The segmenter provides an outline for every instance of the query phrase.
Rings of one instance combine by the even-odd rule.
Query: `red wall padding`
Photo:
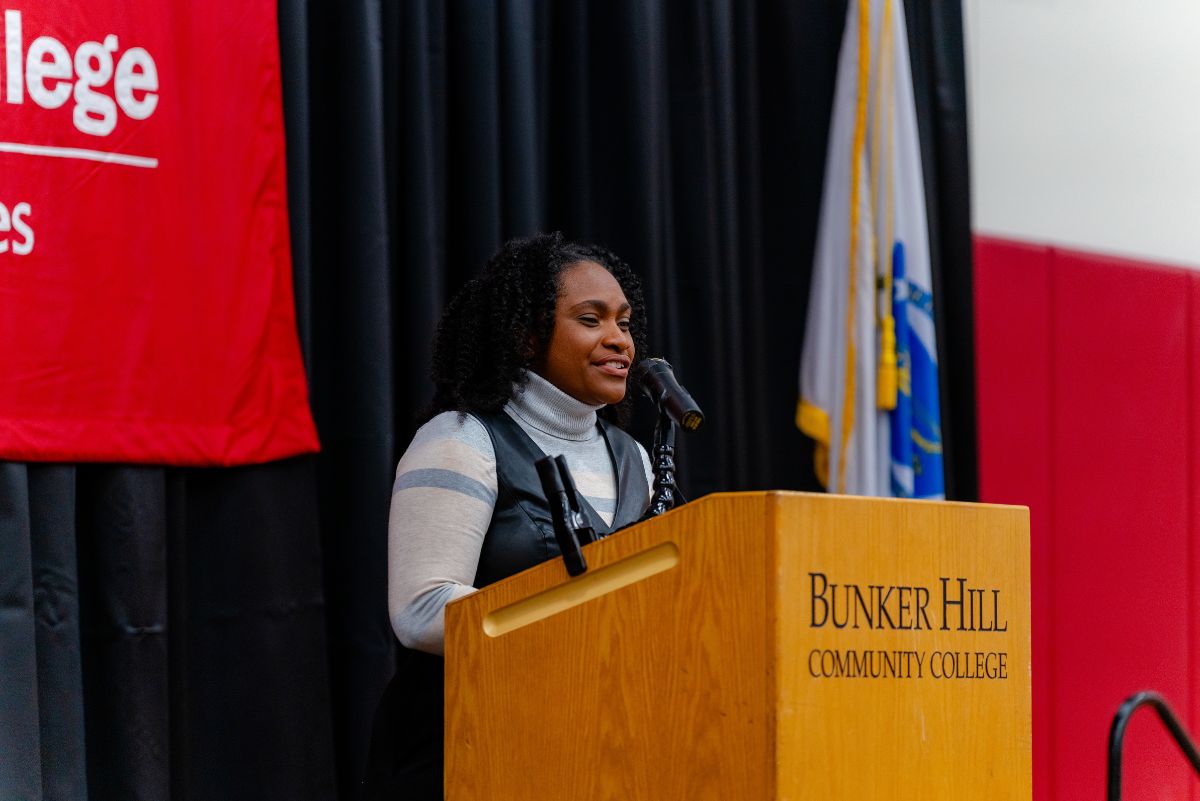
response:
[[[1053,772],[1045,745],[1051,741],[1049,706],[1053,658],[1048,622],[1050,606],[1050,539],[1043,534],[1049,527],[1051,488],[1051,461],[1048,450],[1051,437],[1050,282],[1047,250],[1015,243],[981,240],[976,242],[975,269],[979,475],[981,500],[1002,503],[1016,503],[1031,507],[1031,592],[1033,680],[1033,781],[1036,801],[1050,798],[1038,789],[1052,786]]]
[[[1197,734],[1197,621],[1200,577],[1194,555],[1194,499],[1200,491],[1195,464],[1193,388],[1200,389],[1200,355],[1191,344],[1200,334],[1200,278],[1187,271],[1046,247],[981,237],[976,240],[975,282],[980,478],[981,500],[1031,506],[1034,711],[1034,788],[1036,801],[1094,799],[1105,796],[1107,728],[1120,701],[1140,688],[1163,693]],[[1126,745],[1125,798],[1138,799],[1195,798],[1197,785],[1183,760],[1148,710],[1130,728]]]

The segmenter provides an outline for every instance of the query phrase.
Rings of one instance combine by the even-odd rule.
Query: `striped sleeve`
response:
[[[494,449],[485,427],[473,417],[447,411],[433,418],[419,430],[399,463],[393,488],[389,522],[388,594],[391,623],[398,639],[407,647],[439,654],[444,652],[444,608],[446,603],[474,591],[472,586],[484,537],[491,520],[497,489]]]

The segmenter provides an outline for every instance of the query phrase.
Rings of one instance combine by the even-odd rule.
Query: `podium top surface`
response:
[[[751,490],[753,491],[721,492],[711,493],[697,499],[691,503],[699,503],[711,498],[750,497],[771,497],[809,499],[835,499],[855,502],[868,501],[873,503],[928,504],[950,507],[1017,509],[1028,509],[1028,507],[1020,504],[1003,504],[933,499],[918,499],[849,495],[831,493],[788,490]]]

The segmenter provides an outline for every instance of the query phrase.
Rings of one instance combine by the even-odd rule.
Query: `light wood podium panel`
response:
[[[1025,508],[772,492],[712,495],[585,548],[589,572],[571,579],[557,558],[448,605],[446,614],[446,796],[453,801],[513,799],[1031,799],[1028,512]]]

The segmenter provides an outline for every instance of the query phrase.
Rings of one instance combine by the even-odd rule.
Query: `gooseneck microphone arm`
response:
[[[675,480],[674,448],[676,431],[676,425],[669,415],[660,411],[659,418],[655,428],[652,467],[655,477],[652,497],[646,516],[651,517],[661,515],[683,501],[678,492]]]
[[[644,391],[656,405],[659,413],[654,435],[652,466],[655,477],[651,501],[645,517],[658,516],[673,508],[686,502],[676,485],[674,456],[677,425],[688,431],[695,431],[704,421],[703,413],[687,391],[676,380],[670,364],[660,358],[649,358],[640,363],[636,369],[635,378]]]

